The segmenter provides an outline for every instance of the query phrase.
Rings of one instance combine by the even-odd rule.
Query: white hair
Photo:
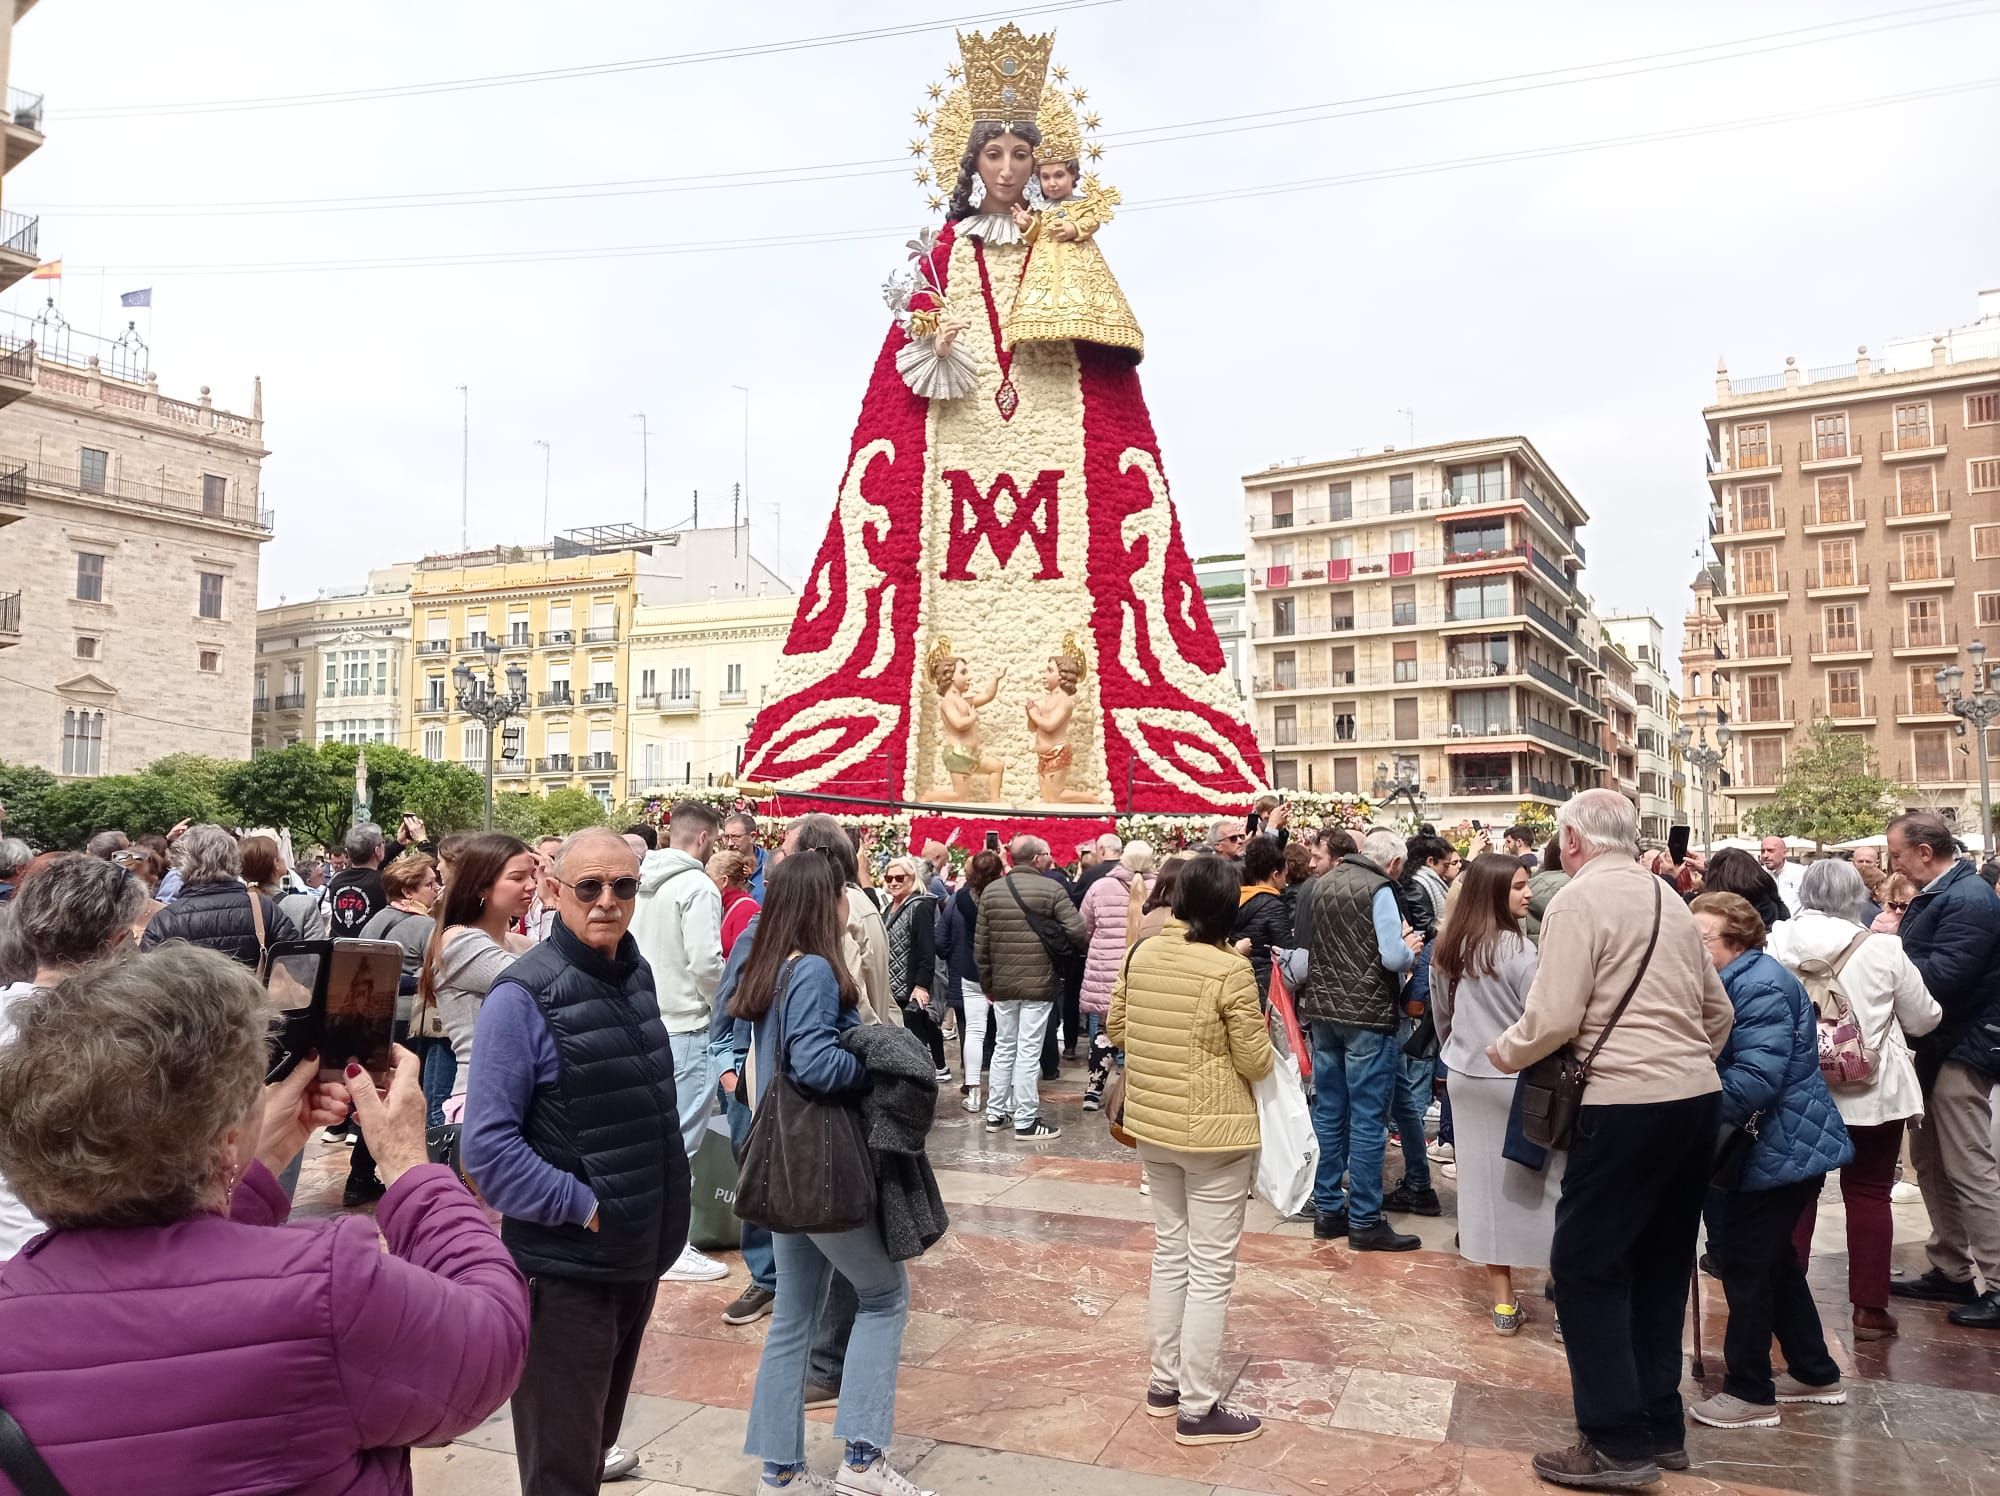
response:
[[[606,841],[615,845],[628,854],[637,857],[624,835],[605,826],[581,828],[566,837],[551,859],[550,871],[559,876],[569,857],[582,846],[594,841]]]
[[[1042,855],[1049,855],[1050,849],[1046,841],[1038,837],[1024,834],[1016,837],[1010,845],[1010,859],[1017,864],[1024,863]]]
[[[221,826],[199,822],[185,831],[174,846],[174,859],[186,886],[222,882],[243,877],[238,839]]]
[[[1119,856],[1122,850],[1121,838],[1114,832],[1099,835],[1094,845],[1101,856],[1108,859]]]
[[[1815,910],[1858,924],[1862,907],[1867,898],[1866,886],[1859,872],[1850,863],[1837,858],[1827,858],[1807,865],[1801,878],[1798,895],[1801,910]]]
[[[927,864],[919,858],[908,855],[896,857],[885,864],[883,871],[884,875],[896,871],[902,871],[910,877],[917,891],[923,891],[926,886],[926,875],[930,870]]]
[[[1360,853],[1385,872],[1395,863],[1407,860],[1407,839],[1389,828],[1377,827],[1371,829],[1361,842]]]
[[[1583,791],[1564,804],[1558,814],[1558,834],[1570,829],[1592,854],[1617,853],[1636,858],[1639,838],[1638,807],[1616,790],[1600,788]]]
[[[1153,848],[1143,840],[1135,839],[1125,843],[1119,856],[1120,865],[1135,873],[1145,873],[1152,868],[1155,856]]]

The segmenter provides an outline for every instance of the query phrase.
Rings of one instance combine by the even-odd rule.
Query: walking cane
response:
[[[1702,1328],[1702,1316],[1700,1300],[1700,1272],[1698,1262],[1691,1270],[1690,1300],[1693,1348],[1689,1374],[1698,1385],[1704,1380],[1705,1372],[1701,1338]]]

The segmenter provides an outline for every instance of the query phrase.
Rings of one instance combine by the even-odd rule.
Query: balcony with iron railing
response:
[[[1609,755],[1601,745],[1591,743],[1539,719],[1529,718],[1523,725],[1529,735],[1563,749],[1573,757],[1581,758],[1601,766],[1608,765]]]
[[[18,643],[21,632],[21,608],[22,594],[19,590],[0,594],[0,648]]]
[[[720,705],[740,705],[747,704],[749,692],[745,688],[729,689],[725,688],[718,693],[717,700]]]
[[[1792,635],[1783,633],[1746,633],[1733,644],[1731,658],[1740,663],[1758,663],[1779,664],[1788,663],[1792,653]]]
[[[1789,570],[1785,568],[1734,576],[1729,592],[1714,597],[1718,608],[1769,598],[1781,598],[1789,592]]]
[[[663,715],[671,716],[697,714],[700,710],[701,694],[693,691],[677,692],[643,694],[636,698],[636,704],[643,710],[657,711]]]
[[[1823,659],[1863,656],[1873,653],[1873,628],[1824,635],[1816,632],[1809,635],[1809,657],[1816,662]]]
[[[616,643],[619,638],[619,629],[615,625],[609,626],[588,628],[583,631],[582,642],[587,645]]]
[[[588,690],[580,694],[580,704],[586,707],[594,708],[616,705],[619,699],[615,686],[607,683],[593,683]]]
[[[20,463],[10,467],[0,468],[0,528],[26,517],[27,495],[26,467]]]
[[[567,684],[540,691],[537,696],[537,705],[542,708],[568,708],[574,706],[575,700],[571,689]]]
[[[1863,697],[1837,699],[1830,696],[1817,714],[1834,721],[1852,725],[1873,725],[1876,720],[1876,697],[1872,692]]]
[[[579,772],[611,772],[618,768],[618,756],[611,752],[594,752],[582,756],[578,759],[577,766]]]
[[[1869,563],[1807,568],[1805,575],[1805,589],[1808,596],[1866,592],[1871,586]]]
[[[418,715],[443,715],[448,713],[450,709],[449,699],[441,693],[436,695],[427,696],[418,704],[416,711]]]
[[[560,647],[571,646],[576,643],[576,630],[572,629],[544,630],[539,636],[542,647]]]
[[[1781,729],[1789,729],[1794,726],[1793,703],[1781,696],[1775,700],[1751,700],[1746,696],[1742,709],[1732,720],[1732,727],[1736,732]]]
[[[1957,719],[1934,690],[1913,696],[1898,692],[1894,699],[1895,714],[1899,722],[1913,720],[1940,720],[1953,723]]]
[[[1529,796],[1563,802],[1571,798],[1575,792],[1573,787],[1556,782],[1544,780],[1537,776],[1530,776],[1527,781],[1527,792]]]
[[[1889,566],[1889,585],[1891,590],[1921,587],[1955,587],[1955,557],[1933,555],[1926,557],[1890,561]]]
[[[305,696],[302,692],[281,693],[273,698],[274,709],[278,711],[291,711],[302,710],[305,703]]]
[[[1783,471],[1782,447],[1763,442],[1746,444],[1739,448],[1733,444],[1719,454],[1709,454],[1709,476],[1712,482],[1734,477],[1774,475]]]
[[[43,122],[44,96],[9,86],[6,97],[7,121],[4,170],[11,171],[44,144]]]
[[[1527,483],[1516,484],[1455,495],[1449,490],[1404,496],[1378,495],[1318,506],[1296,506],[1285,513],[1252,515],[1248,527],[1251,535],[1266,535],[1360,521],[1513,506],[1525,507],[1536,516],[1563,545],[1583,557],[1572,527]]]
[[[1758,507],[1745,514],[1739,506],[1729,504],[1724,509],[1718,540],[1733,541],[1744,539],[1769,539],[1783,534],[1787,526],[1787,514],[1784,506]]]
[[[37,218],[12,210],[0,210],[0,290],[10,286],[33,271],[39,263],[39,226]]]
[[[540,757],[536,761],[536,772],[542,774],[568,774],[574,772],[574,760],[572,755],[566,753]]]
[[[1971,764],[1969,755],[1954,756],[1948,751],[1940,756],[1901,759],[1897,764],[1897,779],[1903,783],[1918,786],[1976,785],[1977,775]]]
[[[1513,774],[1501,775],[1453,775],[1449,793],[1453,798],[1511,797],[1515,794]]]
[[[428,638],[414,642],[413,653],[419,657],[439,655],[448,655],[451,651],[451,642],[449,638]]]
[[[1355,686],[1357,671],[1350,669],[1341,671],[1297,672],[1287,676],[1271,675],[1253,677],[1252,690],[1259,694],[1279,694],[1296,691],[1322,691]]]
[[[1909,493],[1896,493],[1886,496],[1883,501],[1885,523],[1890,526],[1947,520],[1952,507],[1952,489],[1936,489]]]
[[[273,511],[260,509],[254,492],[247,498],[235,497],[240,485],[230,484],[228,494],[213,496],[204,491],[186,491],[146,482],[132,482],[93,469],[0,456],[0,467],[18,473],[25,485],[55,490],[96,503],[114,502],[154,511],[162,510],[268,534],[273,526]],[[51,370],[43,363],[37,383],[46,387]]]
[[[1803,510],[1803,528],[1807,534],[1834,532],[1844,529],[1861,529],[1866,527],[1865,503],[1857,498],[1841,502],[1811,502]]]
[[[1865,456],[1865,442],[1857,433],[1836,432],[1815,436],[1798,444],[1798,458],[1802,470],[1810,471],[1815,469],[1858,464]]]
[[[1578,634],[1566,624],[1558,620],[1530,601],[1523,600],[1519,606],[1525,616],[1570,646],[1572,651],[1590,663],[1593,669],[1602,669],[1601,657],[1598,651],[1584,643]]]
[[[36,365],[36,344],[31,340],[8,334],[0,334],[0,406],[5,406],[27,394],[34,388]]]
[[[1898,625],[1892,631],[1892,652],[1897,655],[1933,653],[1955,653],[1959,645],[1960,635],[1958,623],[1935,618],[1915,625]]]
[[[1944,422],[1932,426],[1901,427],[1882,433],[1879,449],[1881,458],[1884,462],[1944,455],[1948,440],[1948,427]]]

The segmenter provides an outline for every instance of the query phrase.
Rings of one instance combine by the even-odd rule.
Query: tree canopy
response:
[[[1744,819],[1757,834],[1800,837],[1821,846],[1878,834],[1900,806],[1905,791],[1895,782],[1876,774],[1867,743],[1857,734],[1841,731],[1831,719],[1821,718],[1812,723],[1807,740],[1790,757],[1771,803],[1754,809]]]
[[[330,742],[275,750],[231,766],[221,781],[220,794],[240,824],[289,828],[297,844],[338,845],[350,822],[357,745]],[[460,765],[435,762],[390,745],[366,745],[371,810],[375,820],[392,831],[404,814],[420,816],[433,836],[479,823],[484,794],[479,776]]]

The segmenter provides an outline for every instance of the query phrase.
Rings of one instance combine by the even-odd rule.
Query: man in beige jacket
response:
[[[1538,970],[1521,1018],[1490,1045],[1487,1056],[1504,1072],[1516,1072],[1567,1046],[1581,1059],[1612,1026],[1592,1066],[1565,1171],[1551,1256],[1581,1441],[1573,1448],[1535,1455],[1534,1470],[1552,1484],[1601,1490],[1643,1486],[1688,1465],[1681,1398],[1681,1339],[1701,1205],[1709,1182],[1718,1124],[1720,1083],[1715,1062],[1733,1025],[1731,1005],[1692,917],[1673,889],[1637,864],[1638,824],[1635,806],[1614,790],[1583,791],[1563,807],[1558,819],[1561,861],[1572,880],[1555,895],[1543,918]],[[1631,1000],[1613,1025],[1613,1015],[1629,990]]]

